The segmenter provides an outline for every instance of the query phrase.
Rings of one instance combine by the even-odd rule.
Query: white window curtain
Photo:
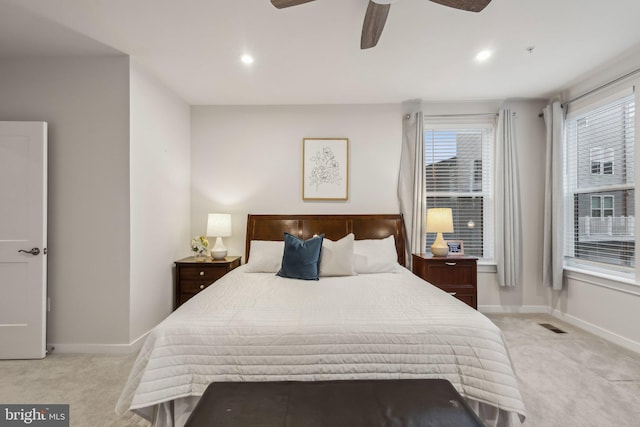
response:
[[[563,176],[564,154],[563,150],[564,124],[565,117],[560,102],[555,102],[544,108],[543,112],[546,128],[546,154],[543,244],[543,284],[555,290],[562,290],[563,280],[563,259],[564,255],[563,244],[564,229],[563,224],[564,219]]]
[[[424,162],[423,117],[422,111],[405,116],[403,122],[403,137],[398,187],[398,196],[401,212],[404,218],[407,237],[407,265],[411,268],[411,253],[424,253],[426,245],[426,202],[425,195]]]
[[[521,281],[522,259],[522,241],[519,181],[514,117],[510,109],[500,109],[498,120],[496,152],[496,252],[495,252],[499,285],[503,286],[514,287]]]

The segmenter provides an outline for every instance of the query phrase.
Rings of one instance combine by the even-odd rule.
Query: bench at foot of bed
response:
[[[260,426],[281,427],[370,427],[374,426],[483,427],[482,423],[463,398],[448,381],[439,379],[411,379],[407,380],[357,380],[302,382],[223,382],[210,384],[186,423],[185,427],[246,427]]]

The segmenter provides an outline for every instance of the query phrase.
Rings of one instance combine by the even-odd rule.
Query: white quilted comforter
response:
[[[525,410],[501,331],[485,316],[400,267],[398,273],[367,274],[340,278],[322,278],[316,282],[280,278],[270,273],[244,273],[244,266],[231,272],[179,308],[150,333],[136,361],[116,409],[121,414],[131,411],[149,419],[167,402],[201,395],[209,383],[217,381],[257,381],[365,379],[440,378],[448,379],[490,425],[513,425],[524,419]],[[155,425],[172,423],[156,420]]]

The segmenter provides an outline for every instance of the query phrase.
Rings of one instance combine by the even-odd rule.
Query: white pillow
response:
[[[250,249],[249,258],[245,268],[245,272],[263,272],[274,273],[278,272],[281,266],[284,252],[284,241],[268,241],[252,240],[250,243]]]
[[[368,273],[396,272],[398,267],[397,254],[394,236],[392,235],[383,239],[356,240],[354,243],[354,266],[355,272],[359,274]]]
[[[323,240],[321,254],[320,253],[319,277],[342,276],[347,276],[354,275],[353,257],[354,253],[354,235],[351,233],[341,239],[336,241],[332,241],[326,238]]]

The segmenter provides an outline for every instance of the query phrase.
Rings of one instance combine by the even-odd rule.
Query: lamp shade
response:
[[[214,237],[228,237],[232,235],[231,228],[231,214],[223,214],[209,213],[208,216],[207,227],[207,231],[206,235]]]
[[[450,233],[454,231],[452,213],[452,208],[431,208],[427,210],[427,215],[426,232],[435,232]]]

